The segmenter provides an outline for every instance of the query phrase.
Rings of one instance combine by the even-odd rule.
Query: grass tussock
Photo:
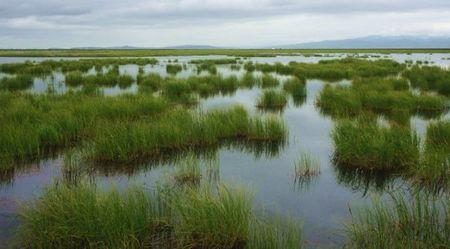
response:
[[[450,121],[446,120],[438,120],[430,123],[427,128],[424,150],[421,163],[412,169],[412,173],[416,180],[427,185],[442,186],[447,186],[450,182]]]
[[[443,95],[450,96],[450,72],[448,69],[444,69],[440,67],[434,66],[420,66],[416,65],[405,71],[403,75],[410,80],[412,86],[419,89],[426,91],[431,90],[435,91]]]
[[[262,75],[261,80],[261,87],[264,88],[275,87],[279,85],[280,83],[278,79],[274,76],[268,73],[266,73]]]
[[[404,80],[388,78],[384,79],[374,78],[369,79],[359,80],[354,82],[352,86],[334,86],[328,85],[324,87],[319,96],[316,103],[320,107],[322,112],[335,116],[355,116],[367,111],[384,114],[393,114],[401,112],[408,113],[412,115],[417,113],[426,115],[433,114],[440,114],[448,110],[449,104],[448,99],[442,96],[425,93],[417,95],[407,89]]]
[[[73,146],[87,139],[92,138],[103,121],[109,122],[123,120],[130,121],[145,117],[152,116],[167,110],[168,104],[162,99],[144,95],[130,96],[126,95],[112,98],[99,95],[70,94],[62,95],[44,95],[40,96],[25,94],[15,95],[11,93],[2,93],[0,97],[0,101],[3,105],[0,111],[0,160],[27,161],[44,155],[51,151],[62,147]]]
[[[206,71],[210,74],[214,75],[218,72],[216,64],[206,63],[202,63],[204,64],[198,64],[196,67],[198,75],[199,74],[204,71]]]
[[[308,178],[316,176],[321,173],[320,172],[320,163],[318,159],[311,156],[310,154],[305,153],[300,155],[299,159],[295,162],[295,174],[296,178]]]
[[[229,109],[212,111],[207,113],[196,113],[187,111],[183,109],[176,109],[161,116],[152,122],[142,120],[135,122],[125,122],[107,125],[103,127],[93,140],[93,148],[89,156],[91,160],[103,163],[126,163],[144,160],[157,156],[167,150],[180,150],[188,148],[218,145],[221,141],[235,139],[250,141],[254,140],[265,141],[284,141],[287,132],[284,124],[281,120],[272,118],[263,119],[249,117],[246,110],[238,106]]]
[[[90,59],[68,60],[46,60],[39,62],[34,62],[28,61],[21,63],[5,63],[0,65],[0,72],[12,74],[21,74],[42,75],[46,75],[50,74],[54,71],[60,70],[64,73],[74,71],[88,72],[91,68],[99,69],[110,66],[114,66],[132,64],[143,66],[146,65],[154,65],[158,63],[157,59],[151,58],[110,58],[106,59]]]
[[[175,75],[182,71],[183,69],[182,65],[176,64],[167,64],[166,67],[166,72],[170,74]]]
[[[347,224],[346,229],[349,240],[348,245],[351,248],[391,248],[395,249],[406,248],[416,248],[421,249],[436,248],[447,248],[450,244],[450,205],[449,200],[437,201],[421,194],[416,194],[410,199],[399,194],[392,194],[389,202],[376,198],[373,199],[371,207],[364,208],[356,214],[352,215],[352,219],[351,223]]]
[[[323,60],[316,64],[308,63],[300,63],[292,62],[288,65],[293,68],[293,74],[296,76],[311,79],[320,79],[332,81],[362,77],[383,77],[396,75],[405,69],[405,65],[396,62],[392,60],[381,59],[372,61],[363,59],[345,58],[347,59]]]
[[[143,92],[147,91],[154,92],[160,89],[162,85],[164,80],[159,74],[155,73],[151,73],[146,75],[142,74],[139,74],[137,78],[137,84],[139,85],[139,89],[142,93]]]
[[[162,187],[148,194],[142,187],[136,187],[120,192],[116,190],[102,191],[85,183],[74,185],[57,185],[46,190],[42,198],[26,206],[21,213],[22,224],[19,230],[19,246],[30,248],[141,248],[147,247],[154,248],[290,248],[301,248],[301,235],[296,225],[282,227],[273,222],[268,222],[253,212],[251,197],[245,190],[221,186],[217,189],[202,187],[198,189],[186,188],[186,189]]]
[[[292,77],[290,78],[284,82],[283,87],[284,91],[289,93],[292,97],[294,101],[294,104],[298,105],[303,103],[305,101],[307,93],[306,90],[306,84],[305,80],[302,80],[296,77]]]
[[[287,96],[284,92],[276,90],[265,90],[259,98],[258,98],[256,106],[259,108],[270,109],[281,109],[285,107],[287,103]]]
[[[193,64],[205,64],[222,65],[231,64],[235,64],[239,61],[238,60],[237,58],[226,58],[222,59],[205,59],[191,60],[190,63]]]
[[[120,74],[118,66],[111,67],[106,73],[102,72],[98,72],[93,75],[85,75],[80,71],[74,71],[68,72],[65,76],[65,83],[69,86],[75,87],[82,85],[86,87],[93,86],[103,86],[112,87],[117,85],[121,88],[126,88],[130,86],[135,80],[131,75],[125,74]]]
[[[375,122],[366,120],[362,121],[358,121],[342,120],[337,123],[332,133],[335,149],[334,159],[337,165],[344,167],[357,168],[367,170],[375,170],[392,171],[397,172],[415,167],[419,162],[420,153],[419,146],[419,139],[416,133],[402,127],[394,125],[391,127],[384,127],[379,125]]]
[[[197,156],[193,154],[189,154],[184,158],[177,162],[176,167],[174,174],[174,180],[175,180],[177,184],[182,185],[180,186],[187,185],[196,186],[200,184],[200,182],[202,175],[200,164],[200,162],[197,157]]]
[[[23,90],[30,88],[33,84],[33,78],[31,75],[27,74],[22,74],[24,75],[19,75],[11,77],[5,77],[1,79],[0,80],[0,90],[16,91]]]
[[[241,87],[250,88],[261,84],[261,78],[257,77],[251,72],[247,72],[242,76],[240,80],[241,84],[240,83]]]

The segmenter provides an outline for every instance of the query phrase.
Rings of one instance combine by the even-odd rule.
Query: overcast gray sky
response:
[[[205,44],[219,46],[228,46],[245,47],[279,45],[331,39],[350,38],[371,35],[413,35],[450,36],[450,0],[268,0],[89,0],[0,0],[0,48],[34,48],[96,46],[117,46],[126,45],[152,47],[188,44]]]

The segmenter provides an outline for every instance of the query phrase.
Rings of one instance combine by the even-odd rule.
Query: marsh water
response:
[[[325,248],[341,246],[345,241],[343,222],[349,221],[350,215],[349,206],[366,204],[373,194],[386,194],[393,190],[410,188],[409,183],[398,178],[385,176],[364,176],[345,172],[333,165],[332,158],[334,149],[330,133],[334,124],[331,118],[323,115],[315,105],[316,96],[327,82],[311,79],[306,82],[307,96],[303,102],[299,103],[290,99],[288,105],[282,112],[266,113],[255,108],[256,99],[262,90],[256,87],[252,89],[240,89],[230,95],[201,98],[197,108],[201,110],[224,107],[236,104],[242,105],[253,115],[280,115],[285,121],[289,129],[288,142],[275,153],[252,153],[247,150],[240,150],[234,147],[222,147],[216,152],[221,181],[228,184],[248,187],[254,194],[255,208],[270,214],[281,214],[297,219],[301,222],[303,229],[303,236],[308,246]],[[61,166],[64,160],[64,153],[31,164],[22,166],[0,176],[0,246],[13,235],[14,231],[20,223],[17,215],[20,205],[39,197],[44,188],[62,177]],[[162,163],[158,165],[140,165],[131,170],[121,170],[95,173],[94,178],[98,185],[105,186],[113,185],[121,187],[142,182],[148,189],[161,181],[174,166],[170,163]],[[297,182],[293,166],[301,153],[308,153],[320,160],[320,175],[306,182]],[[368,59],[389,58],[401,62],[408,60],[426,60],[437,66],[450,67],[449,54],[389,54],[387,55],[367,55]],[[343,58],[346,54],[334,54],[317,56],[295,56],[257,57],[246,59],[262,63],[288,62],[293,61],[315,63],[321,60]],[[70,89],[64,85],[64,75],[56,72],[51,78],[35,79],[33,87],[27,91],[44,94],[52,84],[56,92],[62,93]],[[160,61],[158,65],[144,67],[144,72],[156,72],[166,77],[165,64],[176,59],[180,65],[195,59],[221,58],[221,56],[181,56],[179,57],[154,57]],[[114,95],[126,93],[136,93],[139,88],[134,84],[124,90],[118,87],[101,88],[106,95]],[[411,118],[411,124],[422,136],[429,121],[417,116]],[[218,66],[219,73],[226,75],[234,74],[240,76],[245,70],[231,70],[228,65]],[[0,63],[19,62],[27,60],[41,61],[50,58],[0,58]],[[138,66],[134,65],[120,66],[120,71],[136,76],[138,72]],[[196,73],[194,65],[188,65],[187,69],[179,73],[176,77],[186,77]],[[349,84],[346,79],[337,84]],[[282,80],[287,77],[277,76]]]

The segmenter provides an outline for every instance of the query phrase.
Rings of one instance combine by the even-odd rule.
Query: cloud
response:
[[[293,43],[312,40],[352,37],[361,35],[380,34],[407,34],[448,35],[450,31],[448,27],[450,7],[450,0],[327,0],[189,0],[137,0],[133,1],[113,0],[74,0],[70,1],[50,0],[16,0],[13,5],[10,0],[0,0],[0,37],[9,37],[0,41],[0,46],[5,47],[21,46],[28,47],[59,46],[63,47],[83,45],[96,46],[125,44],[150,46],[155,45],[170,45],[188,43],[210,43],[216,45],[241,46],[253,44],[270,44]]]

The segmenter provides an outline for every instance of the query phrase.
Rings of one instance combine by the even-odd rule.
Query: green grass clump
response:
[[[450,181],[450,121],[446,120],[438,120],[430,123],[427,128],[424,153],[420,164],[413,168],[411,174],[420,182],[435,186],[446,186]]]
[[[192,96],[192,89],[190,85],[184,80],[180,79],[170,78],[164,84],[162,92],[165,97],[172,101],[187,104],[194,104],[198,101]]]
[[[450,121],[448,120],[440,120],[442,121],[438,121],[430,123],[427,128],[427,133],[426,146],[431,149],[440,149],[450,151]]]
[[[167,64],[166,67],[166,72],[170,74],[176,75],[177,74],[183,70],[182,66],[178,64]]]
[[[334,159],[337,165],[344,167],[357,168],[367,170],[384,170],[397,172],[415,167],[419,162],[420,151],[419,150],[419,139],[416,133],[402,127],[395,126],[389,127],[383,127],[371,121],[356,121],[342,120],[337,123],[332,133],[335,149]]]
[[[320,108],[323,113],[332,115],[333,116],[352,116],[361,113],[363,109],[363,104],[360,95],[355,91],[349,87],[334,87],[330,85],[326,85],[321,92],[318,98],[316,103]]]
[[[447,248],[450,244],[450,208],[450,203],[448,200],[438,201],[417,193],[411,198],[398,194],[392,194],[389,202],[378,198],[374,198],[370,207],[366,207],[357,214],[352,215],[352,222],[346,226],[346,229],[349,240],[348,245],[351,248],[391,248],[395,249],[406,248],[416,248],[420,249],[437,248]]]
[[[242,87],[251,88],[257,85],[260,85],[261,82],[260,81],[261,79],[257,77],[251,72],[247,72],[242,76],[240,80],[240,84]]]
[[[164,80],[159,74],[155,73],[151,73],[147,75],[138,74],[137,83],[139,85],[139,89],[142,91],[143,90],[149,90],[152,92],[159,90]]]
[[[295,98],[299,98],[306,97],[306,82],[299,79],[296,77],[292,77],[290,78],[284,82],[283,88],[284,90],[285,91],[289,93]]]
[[[0,90],[4,90],[15,91],[24,90],[30,88],[33,84],[33,77],[29,75],[23,74],[25,75],[19,75],[11,77],[5,77],[0,80]]]
[[[225,77],[221,75],[210,75],[208,76],[192,76],[187,79],[187,83],[191,86],[193,90],[197,92],[202,96],[209,96],[220,93],[223,94],[229,94],[233,93],[238,89],[239,85],[239,79],[233,75]]]
[[[106,73],[102,72],[98,72],[94,75],[82,75],[81,71],[75,72],[71,72],[66,75],[66,83],[71,86],[76,86],[82,83],[86,86],[86,85],[97,86],[105,86],[112,87],[118,85],[122,88],[128,87],[134,82],[134,78],[130,75],[126,74],[120,74],[118,64],[109,69]]]
[[[329,114],[333,116],[352,116],[357,115],[365,111],[370,111],[383,114],[394,114],[402,112],[411,115],[418,113],[426,115],[434,113],[439,114],[448,110],[449,102],[445,97],[439,95],[423,94],[416,95],[408,90],[403,90],[404,87],[397,87],[396,84],[401,85],[405,83],[392,83],[399,81],[396,79],[387,78],[382,80],[378,79],[371,79],[364,81],[355,81],[352,86],[334,86],[327,85],[321,92],[317,100],[317,104],[325,114]]]
[[[239,71],[241,68],[241,66],[237,64],[232,64],[231,66],[230,64],[230,69],[234,71]]]
[[[248,240],[251,227],[250,226],[252,218],[252,201],[247,195],[245,191],[237,189],[233,192],[223,187],[218,189],[217,194],[211,193],[211,189],[207,188],[198,191],[192,190],[188,190],[183,202],[176,202],[177,230],[181,244],[188,245],[194,245],[199,248],[244,248]]]
[[[425,91],[429,90],[433,90],[443,95],[450,96],[450,72],[448,69],[444,69],[440,67],[434,66],[424,66],[422,67],[416,65],[404,72],[404,76],[410,80],[412,86],[420,89]]]
[[[209,187],[192,188],[160,187],[148,194],[143,187],[136,187],[120,191],[114,189],[109,191],[99,190],[93,186],[83,182],[75,185],[59,184],[47,189],[42,197],[24,207],[20,215],[22,222],[17,235],[17,247],[34,248],[174,248],[215,248],[219,249],[234,248],[280,248],[293,249],[302,247],[300,230],[294,225],[282,226],[286,223],[276,223],[264,220],[253,211],[252,199],[246,190],[221,186],[216,189]]]
[[[217,68],[215,64],[207,63],[197,64],[197,72],[199,75],[202,71],[206,71],[210,73],[211,74],[217,74]]]
[[[110,58],[106,59],[91,59],[69,60],[47,60],[40,62],[34,62],[28,61],[21,63],[6,63],[0,65],[0,71],[3,72],[13,74],[21,74],[44,75],[50,74],[56,70],[60,70],[65,73],[66,72],[76,71],[87,72],[93,68],[100,69],[103,67],[115,65],[121,65],[134,64],[142,66],[149,64],[153,65],[158,63],[157,59],[151,58]]]
[[[275,90],[267,90],[262,93],[262,95],[258,98],[256,106],[259,108],[276,109],[284,108],[286,106],[287,102],[287,97],[285,93],[281,91]]]
[[[38,75],[46,75],[51,74],[54,68],[52,66],[46,65],[43,63],[35,63],[30,61],[26,61],[22,63],[5,63],[0,65],[0,72],[2,72],[12,74]]]
[[[254,63],[250,61],[244,64],[244,69],[248,72],[252,72],[256,70],[256,66],[253,64]]]
[[[197,185],[200,183],[201,177],[201,172],[200,163],[198,159],[195,155],[190,154],[185,158],[184,158],[177,163],[176,165],[176,169],[174,174],[174,178],[176,182],[180,185]]]
[[[289,66],[293,68],[293,74],[299,77],[320,79],[334,81],[344,79],[349,79],[357,77],[382,77],[395,75],[404,70],[405,66],[392,60],[387,60],[383,59],[370,61],[370,60],[347,58],[346,59],[324,60],[316,64],[291,62]]]
[[[38,158],[60,148],[76,145],[86,139],[90,139],[96,132],[98,127],[104,122],[108,122],[124,120],[129,121],[151,116],[166,110],[169,105],[161,99],[145,95],[109,97],[98,95],[89,95],[69,93],[62,95],[39,95],[23,94],[17,95],[7,92],[0,95],[0,101],[3,105],[0,111],[0,160],[11,161],[26,161]],[[0,167],[10,167],[6,163]]]
[[[117,79],[117,84],[118,84],[120,88],[125,88],[130,87],[133,82],[134,82],[134,78],[130,75],[125,74],[123,75],[119,75]]]
[[[353,80],[353,85],[357,88],[362,91],[366,91],[367,90],[380,92],[397,91],[405,91],[409,90],[409,84],[407,78],[386,77],[388,78],[378,77],[372,77],[370,78],[358,78]]]
[[[320,172],[320,165],[319,161],[315,158],[311,157],[310,155],[305,153],[304,155],[303,153],[295,163],[295,174],[296,178],[308,178],[316,176],[321,173]]]
[[[236,64],[237,62],[237,58],[227,58],[223,59],[207,59],[201,60],[203,59],[195,60],[191,60],[190,63],[193,64],[208,64],[219,65],[232,64]]]
[[[266,64],[268,63],[260,64],[258,63],[254,65],[255,69],[264,73],[275,73],[283,75],[292,75],[293,73],[293,69],[291,66],[283,64],[283,63],[278,62],[274,64]]]
[[[116,190],[105,192],[96,191],[95,187],[85,184],[78,184],[74,186],[62,185],[47,189],[42,198],[33,205],[26,206],[20,217],[23,222],[20,228],[19,239],[23,247],[40,248],[138,248],[144,247],[147,239],[154,229],[158,229],[157,225],[159,217],[157,200],[151,200],[142,188],[130,189],[121,194]]]
[[[279,85],[279,80],[275,77],[272,75],[268,73],[264,73],[261,79],[261,87],[266,88],[271,87],[275,87]]]
[[[125,122],[109,124],[105,124],[93,140],[92,150],[88,157],[92,160],[101,163],[126,163],[146,160],[159,156],[166,151],[181,150],[196,147],[206,147],[220,144],[221,141],[230,140],[250,141],[254,140],[263,141],[275,141],[284,140],[286,133],[285,125],[278,119],[266,119],[250,118],[245,110],[241,107],[235,107],[225,110],[217,110],[204,114],[193,113],[182,109],[176,109],[163,115],[151,122],[140,120],[136,122]]]
[[[65,84],[69,86],[78,86],[83,84],[84,77],[82,72],[80,71],[72,71],[74,72],[70,72],[65,75]]]
[[[275,116],[270,116],[264,119],[258,118],[253,118],[249,120],[247,131],[247,140],[253,140],[257,142],[261,142],[265,141],[270,142],[284,142],[286,138],[288,131],[286,125],[282,122],[281,122],[279,118]]]
[[[316,180],[320,173],[320,162],[318,158],[313,157],[307,153],[302,153],[294,164],[294,181],[295,185],[301,189],[306,189]]]
[[[443,112],[447,111],[450,104],[449,100],[443,96],[437,95],[423,94],[419,94],[421,95],[414,96],[415,100],[415,105],[416,105],[415,109],[419,112]]]

